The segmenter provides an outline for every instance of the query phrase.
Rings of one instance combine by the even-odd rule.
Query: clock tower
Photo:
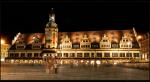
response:
[[[49,21],[46,25],[45,32],[45,47],[48,48],[55,48],[53,49],[57,48],[58,38],[58,27],[56,23],[55,22],[55,15],[53,11],[53,7],[52,10],[52,11],[49,15]]]

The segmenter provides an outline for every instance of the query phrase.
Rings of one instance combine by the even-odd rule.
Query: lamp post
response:
[[[130,42],[126,43],[128,44],[128,55],[129,53],[129,48]],[[130,59],[130,54],[129,56],[129,61]]]

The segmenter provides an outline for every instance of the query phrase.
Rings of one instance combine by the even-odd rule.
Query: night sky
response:
[[[74,31],[87,31],[108,30],[115,29],[113,30],[126,29],[131,29],[133,25],[139,33],[140,32],[143,33],[148,32],[149,28],[148,22],[149,20],[148,3],[146,2],[47,2],[49,1],[44,2],[40,1],[34,2],[27,1],[29,2],[2,2],[1,7],[1,15],[2,19],[1,20],[1,33],[6,35],[12,39],[18,32],[25,33],[36,33],[34,32],[44,33],[44,30],[45,26],[49,19],[49,13],[51,12],[51,8],[54,8],[54,10],[56,18],[56,22],[58,25],[59,31],[63,32]]]

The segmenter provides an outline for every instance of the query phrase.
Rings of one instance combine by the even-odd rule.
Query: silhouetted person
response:
[[[56,63],[55,62],[54,67],[55,75],[57,73],[58,67]]]

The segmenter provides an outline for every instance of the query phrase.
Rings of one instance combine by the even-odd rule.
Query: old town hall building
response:
[[[140,58],[140,47],[135,35],[136,33],[135,29],[115,30],[108,30],[92,31],[72,32],[59,32],[59,28],[55,22],[55,15],[56,14],[52,13],[49,16],[49,21],[46,25],[45,29],[45,33],[35,33],[25,34],[19,33],[17,34],[12,42],[12,46],[10,48],[8,52],[8,56],[5,60],[7,61],[5,62],[19,62],[24,63],[28,62],[41,63],[42,61],[43,56],[50,56],[54,55],[58,58],[66,59],[89,59],[87,58],[94,59],[121,59],[123,60],[136,59]]]

